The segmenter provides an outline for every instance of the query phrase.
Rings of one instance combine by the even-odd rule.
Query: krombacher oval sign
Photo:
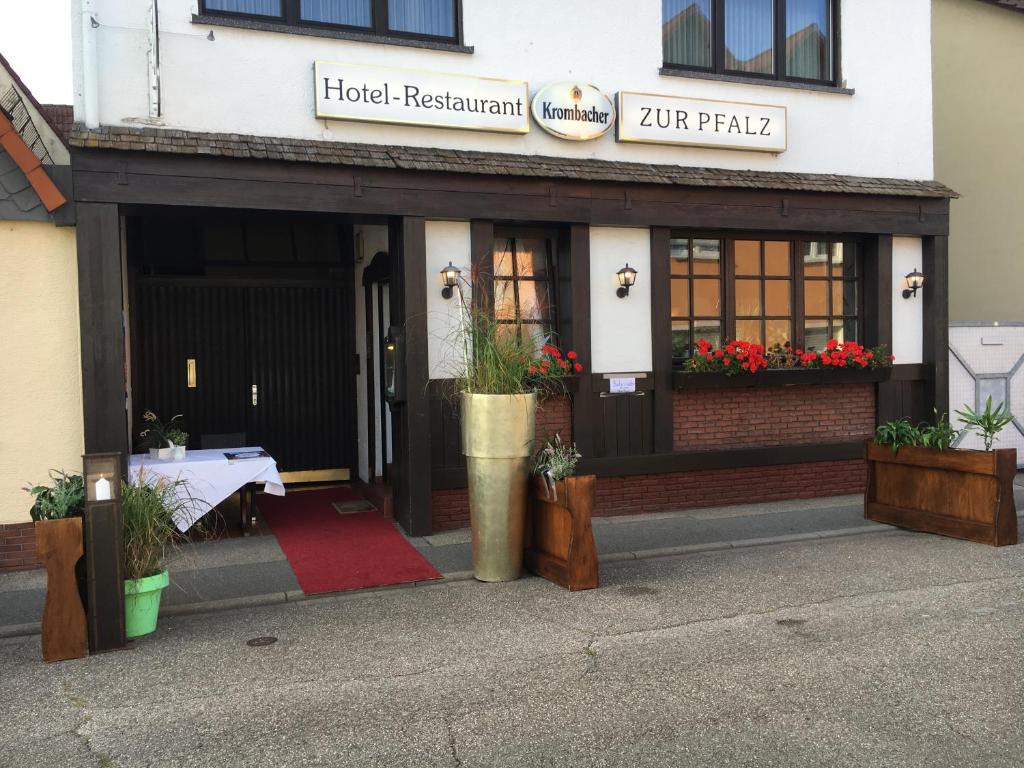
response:
[[[568,81],[554,83],[542,88],[533,98],[531,110],[535,121],[545,131],[559,138],[578,141],[596,139],[609,131],[615,123],[615,109],[611,100],[597,88],[588,84]]]

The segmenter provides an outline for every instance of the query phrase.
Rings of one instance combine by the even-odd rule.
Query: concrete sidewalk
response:
[[[700,509],[666,513],[594,518],[595,539],[602,563],[673,555],[694,551],[707,551],[890,531],[891,527],[864,521],[861,495]],[[162,614],[171,615],[302,600],[306,599],[274,535],[188,544],[170,565],[172,584],[164,593]],[[0,636],[37,633],[45,596],[45,571],[38,570],[0,575]],[[469,577],[472,566],[470,533],[467,529],[408,539],[449,581]],[[1024,483],[1018,487],[1017,509],[1024,507]]]

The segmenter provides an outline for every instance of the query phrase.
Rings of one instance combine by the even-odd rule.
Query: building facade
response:
[[[63,140],[70,125],[70,108],[39,104],[8,62],[0,55],[0,292],[0,375],[4,383],[0,406],[0,570],[37,566],[35,538],[29,513],[32,499],[22,490],[28,483],[44,482],[51,470],[81,471],[83,429],[76,252],[69,151]]]
[[[385,480],[393,487],[396,518],[412,534],[465,525],[468,517],[457,411],[447,396],[458,364],[456,299],[442,296],[442,268],[456,265],[502,319],[576,350],[585,370],[541,410],[537,436],[572,436],[598,480],[598,513],[646,512],[710,504],[854,492],[863,488],[863,442],[881,417],[921,416],[946,399],[946,260],[951,190],[934,180],[929,1],[925,0],[642,0],[623,13],[620,3],[452,0],[168,0],[159,4],[76,0],[74,190],[78,219],[86,449],[125,449],[144,409],[186,414],[195,435],[238,432],[268,448],[292,477]],[[822,347],[831,337],[890,346],[898,362],[887,381],[790,371],[744,388],[696,385],[684,371],[700,337]],[[928,286],[909,300],[901,297],[905,275],[923,270]],[[638,275],[627,296],[618,296],[616,273],[628,263]],[[385,340],[398,346],[396,393],[384,360]]]
[[[1024,3],[1020,0],[935,0],[933,7],[933,80],[935,112],[935,153],[937,174],[962,195],[951,209],[950,261],[950,412],[964,407],[983,408],[990,395],[994,404],[1007,403],[1017,418],[1000,434],[999,447],[1017,447],[1019,460],[1024,465],[1024,422],[1019,415],[1024,397],[1024,310],[1018,294],[1024,282],[1024,225],[1017,213],[1024,204],[1020,179],[1024,171],[1024,159],[1018,151],[1005,152],[1004,147],[1014,146],[1024,127],[1024,104],[1014,95],[1021,90],[1016,76],[1024,66]],[[972,435],[962,439],[961,447],[981,448],[982,440]]]

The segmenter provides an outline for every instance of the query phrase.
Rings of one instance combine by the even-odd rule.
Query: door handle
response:
[[[257,407],[258,403],[258,387],[255,383],[251,387],[252,405]]]
[[[197,384],[196,367],[196,359],[192,358],[186,359],[186,384],[187,388],[196,388]]]

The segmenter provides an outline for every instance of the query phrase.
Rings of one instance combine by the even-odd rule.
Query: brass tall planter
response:
[[[467,462],[474,576],[479,580],[489,582],[511,581],[519,578],[522,567],[529,467],[535,429],[536,395],[492,395],[464,393],[462,399],[462,443]]]

